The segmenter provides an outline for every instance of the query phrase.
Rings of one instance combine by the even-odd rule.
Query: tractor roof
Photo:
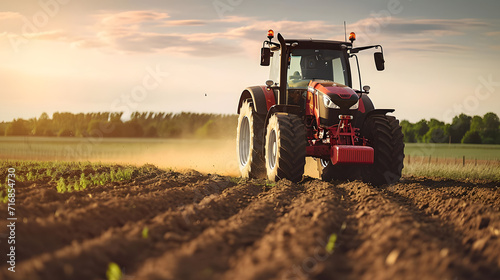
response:
[[[301,39],[286,39],[285,42],[288,43],[298,43],[298,46],[295,48],[308,49],[342,49],[342,46],[349,47],[347,48],[352,47],[352,43],[343,41],[323,40]]]

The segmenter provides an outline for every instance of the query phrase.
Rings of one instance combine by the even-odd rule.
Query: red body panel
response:
[[[306,149],[306,153],[308,156],[317,157],[319,158],[329,154],[330,152],[330,146],[326,145],[313,145],[311,146],[307,146]]]
[[[362,113],[365,113],[365,108],[364,103],[361,97],[359,100],[359,104],[358,111]]]
[[[265,95],[267,109],[269,112],[269,110],[272,106],[276,104],[274,92],[275,91],[266,86],[261,86],[263,91]]]
[[[364,146],[339,145],[333,145],[331,151],[331,160],[332,164],[345,163],[368,164],[373,164],[374,160],[374,151],[372,147]]]
[[[335,93],[333,94],[338,94],[341,98],[348,99],[353,95],[358,95],[355,91],[350,88],[340,84],[333,82],[312,81],[309,83],[309,87],[311,87],[324,93],[324,94]]]

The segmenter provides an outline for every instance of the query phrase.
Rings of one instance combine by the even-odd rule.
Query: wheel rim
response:
[[[277,150],[276,131],[273,129],[270,134],[269,137],[268,147],[270,147],[270,148],[267,153],[268,163],[269,166],[271,170],[275,168],[276,162]]]
[[[243,166],[247,164],[249,159],[250,151],[250,128],[249,121],[247,117],[244,117],[242,120],[240,129],[239,142],[239,152],[240,164]]]

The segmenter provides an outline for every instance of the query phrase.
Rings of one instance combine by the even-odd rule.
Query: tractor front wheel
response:
[[[265,178],[265,169],[263,155],[263,139],[264,117],[259,115],[254,111],[252,102],[249,100],[243,102],[242,106],[240,108],[237,131],[237,152],[240,172],[243,178]]]
[[[277,181],[285,178],[293,182],[301,181],[304,171],[306,152],[306,130],[301,118],[293,114],[281,113],[275,113],[269,120],[267,127],[265,142],[265,160],[268,180],[273,181]]]
[[[398,120],[394,116],[378,115],[372,115],[365,120],[361,133],[369,141],[369,145],[373,147],[374,151],[374,164],[367,165],[362,168],[362,177],[364,182],[374,185],[392,184],[399,181],[403,167],[404,153],[403,133]]]

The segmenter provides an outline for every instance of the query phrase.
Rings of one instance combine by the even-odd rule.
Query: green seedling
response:
[[[329,254],[333,253],[335,246],[336,241],[337,239],[337,235],[335,234],[331,234],[329,238],[328,242],[325,249]]]
[[[84,173],[81,173],[81,175],[79,181],[80,186],[80,190],[84,190],[89,186],[91,182],[87,179]]]
[[[121,270],[118,264],[111,262],[110,264],[109,262],[108,268],[106,274],[107,280],[118,280],[122,279],[123,275]]]
[[[57,191],[57,192],[62,193],[66,192],[67,190],[66,183],[64,179],[64,178],[61,177],[58,182],[56,187]]]
[[[142,238],[146,239],[149,238],[149,231],[148,227],[144,227],[142,231]]]

